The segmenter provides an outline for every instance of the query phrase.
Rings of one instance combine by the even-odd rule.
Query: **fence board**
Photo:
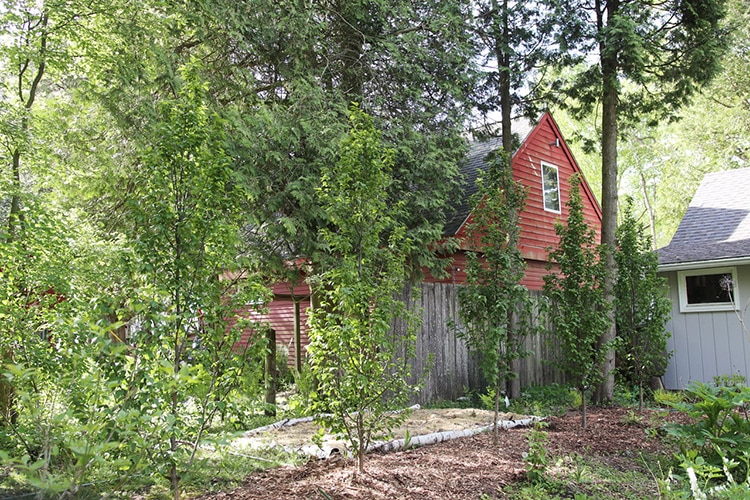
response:
[[[458,337],[456,330],[450,327],[451,323],[460,325],[458,314],[459,307],[458,290],[460,285],[436,283],[422,283],[418,285],[407,285],[404,289],[402,298],[423,320],[416,334],[416,354],[410,361],[412,375],[411,384],[423,380],[422,389],[413,402],[422,404],[442,400],[454,400],[469,391],[485,392],[486,386],[481,375],[476,355],[469,351],[464,341]],[[525,339],[524,346],[530,355],[519,362],[519,377],[521,387],[564,382],[564,375],[550,363],[556,351],[554,345],[549,342],[549,317],[536,314],[537,321],[545,327],[542,331]],[[400,320],[394,323],[394,332],[401,335],[405,332],[406,325]],[[529,291],[533,298],[538,301],[541,296],[541,292]]]

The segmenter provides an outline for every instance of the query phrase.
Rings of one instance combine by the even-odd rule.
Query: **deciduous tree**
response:
[[[646,231],[645,225],[637,221],[632,211],[632,200],[628,199],[625,207],[623,220],[617,230],[617,249],[615,253],[615,259],[617,263],[617,279],[615,287],[616,307],[618,370],[625,379],[639,387],[639,409],[642,409],[644,388],[653,378],[664,374],[669,356],[666,345],[669,333],[664,329],[672,308],[665,279],[657,275],[658,258],[651,246],[651,240]]]
[[[602,334],[609,326],[608,310],[610,306],[605,300],[603,289],[606,271],[601,248],[596,243],[596,233],[585,223],[579,187],[580,180],[574,178],[571,183],[570,197],[566,205],[569,211],[567,223],[558,222],[555,228],[560,240],[558,247],[549,254],[550,269],[556,266],[555,270],[545,277],[544,293],[551,300],[551,317],[554,328],[553,335],[559,350],[556,363],[570,378],[582,397],[582,426],[586,428],[586,408],[587,394],[602,378],[599,366],[606,352],[611,346],[601,343]]]
[[[407,360],[414,349],[414,328],[408,328],[404,335],[393,334],[392,319],[410,317],[405,305],[396,298],[406,279],[406,258],[411,241],[406,235],[403,204],[390,204],[385,193],[392,182],[393,150],[386,148],[370,117],[354,106],[351,112],[351,130],[340,146],[340,156],[335,164],[324,170],[319,193],[321,205],[332,223],[320,233],[328,252],[322,272],[314,278],[320,294],[320,307],[312,309],[309,353],[312,371],[318,382],[313,407],[331,415],[322,417],[326,427],[348,439],[358,459],[358,471],[364,471],[366,449],[377,432],[388,432],[406,414],[387,412],[402,406],[414,388],[407,383],[410,366]]]
[[[525,203],[525,192],[522,186],[514,180],[509,156],[499,151],[492,153],[487,172],[477,180],[478,191],[472,201],[472,220],[467,226],[467,239],[473,247],[467,258],[467,284],[459,290],[460,309],[458,313],[463,325],[458,334],[467,341],[469,348],[480,355],[482,371],[495,393],[495,441],[498,433],[497,423],[501,395],[507,391],[513,398],[519,395],[509,391],[511,380],[519,376],[514,371],[514,362],[524,356],[523,340],[530,327],[531,304],[528,292],[520,283],[524,276],[525,263],[518,246],[520,229],[519,214]]]
[[[234,345],[241,331],[241,324],[233,324],[237,317],[235,306],[261,298],[235,291],[229,296],[227,277],[239,270],[238,251],[242,225],[241,200],[244,194],[233,178],[230,158],[224,149],[226,143],[221,120],[206,104],[206,85],[197,74],[195,61],[181,69],[176,96],[159,104],[160,118],[148,131],[153,145],[143,152],[142,166],[137,177],[137,195],[130,202],[137,229],[132,236],[135,257],[131,265],[141,292],[132,300],[140,314],[131,331],[131,342],[135,345],[134,358],[122,365],[129,389],[137,394],[127,409],[149,426],[133,434],[128,442],[138,457],[148,457],[154,468],[169,477],[175,498],[180,498],[180,476],[191,467],[204,431],[226,402],[226,398],[241,380],[249,357]],[[198,407],[197,417],[194,422],[185,417],[189,404]]]

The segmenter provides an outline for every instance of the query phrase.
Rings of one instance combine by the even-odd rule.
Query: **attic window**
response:
[[[541,163],[542,173],[542,179],[543,201],[545,210],[557,213],[561,213],[558,167],[543,162]]]
[[[732,267],[703,270],[678,272],[678,276],[681,312],[695,312],[728,311],[736,309],[736,305],[739,301],[737,294],[738,289],[737,284],[736,269]]]

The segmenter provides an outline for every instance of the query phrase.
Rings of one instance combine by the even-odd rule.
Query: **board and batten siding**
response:
[[[712,383],[715,377],[725,375],[741,375],[750,380],[750,341],[743,332],[742,326],[736,312],[730,311],[680,313],[677,271],[663,273],[667,277],[672,304],[672,315],[665,328],[672,334],[667,343],[667,350],[672,353],[663,381],[666,389],[683,389],[692,381]],[[750,298],[750,266],[737,267],[737,280],[739,284],[740,314]]]

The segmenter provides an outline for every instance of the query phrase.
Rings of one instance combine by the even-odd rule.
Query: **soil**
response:
[[[258,472],[246,478],[242,486],[232,491],[209,494],[201,499],[286,499],[295,498],[318,499],[479,499],[484,494],[491,498],[503,497],[499,492],[508,484],[525,480],[526,463],[523,456],[528,450],[528,427],[500,431],[498,444],[494,446],[491,432],[414,449],[388,453],[368,454],[364,473],[357,475],[355,461],[338,455],[325,460],[312,459],[301,466],[270,469]],[[659,437],[661,424],[682,417],[678,414],[645,410],[640,414],[630,409],[611,407],[589,409],[587,429],[582,429],[580,412],[546,418],[548,440],[546,451],[550,457],[584,456],[619,470],[630,470],[643,464],[640,453],[653,454],[668,452]],[[475,413],[477,425],[485,420],[486,414]]]

